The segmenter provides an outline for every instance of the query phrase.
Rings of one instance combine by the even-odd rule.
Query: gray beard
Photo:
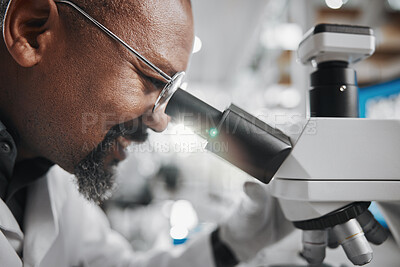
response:
[[[78,190],[86,199],[99,205],[111,197],[112,193],[116,187],[116,177],[115,179],[116,167],[119,162],[115,161],[108,165],[105,165],[105,159],[112,150],[116,140],[120,136],[132,141],[140,143],[146,141],[148,135],[146,126],[141,123],[140,119],[138,123],[134,129],[128,129],[122,124],[114,126],[106,135],[103,141],[82,160],[76,165],[74,173],[77,179]]]
[[[94,150],[81,161],[75,168],[75,174],[77,181],[79,192],[87,199],[99,205],[112,196],[112,192],[115,188],[115,172],[116,164],[109,166],[105,166],[104,161],[108,150],[109,152],[113,144],[113,140],[105,140]]]

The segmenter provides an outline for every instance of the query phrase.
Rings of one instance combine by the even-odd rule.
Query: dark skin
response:
[[[4,38],[0,43],[0,118],[14,134],[18,150],[18,160],[37,157],[44,157],[59,165],[69,172],[73,172],[76,165],[103,140],[109,130],[117,124],[134,125],[141,123],[157,132],[165,129],[169,120],[162,109],[153,114],[151,110],[160,91],[157,80],[163,81],[161,77],[82,17],[72,15],[76,12],[67,6],[54,3],[52,0],[12,0],[4,23]],[[177,72],[186,69],[192,48],[193,36],[193,20],[189,0],[129,0],[120,5],[112,4],[113,9],[97,19],[110,29],[166,73],[172,76]],[[122,159],[116,151],[110,151],[108,161],[118,161]]]

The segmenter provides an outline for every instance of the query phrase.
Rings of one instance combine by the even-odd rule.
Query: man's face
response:
[[[39,64],[30,69],[23,69],[24,85],[16,93],[13,123],[19,134],[21,146],[37,155],[48,158],[68,171],[76,173],[81,192],[87,197],[97,202],[102,201],[113,184],[112,170],[116,163],[125,158],[123,150],[131,141],[145,141],[147,128],[159,131],[164,130],[169,120],[162,109],[153,114],[151,110],[162,88],[159,84],[162,78],[119,44],[107,36],[68,6],[58,4],[60,22],[52,44]],[[117,9],[115,5],[109,5],[110,11],[103,17],[97,17],[101,22],[167,74],[172,76],[177,72],[186,69],[191,52],[193,36],[193,25],[190,5],[188,0],[139,1],[131,0],[129,4],[123,4],[126,8]],[[91,16],[96,17],[96,12]]]

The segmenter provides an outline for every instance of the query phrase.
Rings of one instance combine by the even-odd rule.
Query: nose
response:
[[[164,131],[167,127],[171,119],[168,115],[165,114],[165,104],[164,107],[159,108],[154,112],[153,113],[151,109],[147,111],[143,114],[142,119],[143,123],[156,132],[160,132]]]

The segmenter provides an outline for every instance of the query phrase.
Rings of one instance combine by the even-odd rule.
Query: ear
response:
[[[24,67],[31,67],[37,65],[41,60],[53,38],[56,24],[56,18],[58,18],[58,12],[55,2],[51,0],[11,0],[6,13],[4,21],[3,30],[4,40],[8,50],[11,55],[18,64]]]

